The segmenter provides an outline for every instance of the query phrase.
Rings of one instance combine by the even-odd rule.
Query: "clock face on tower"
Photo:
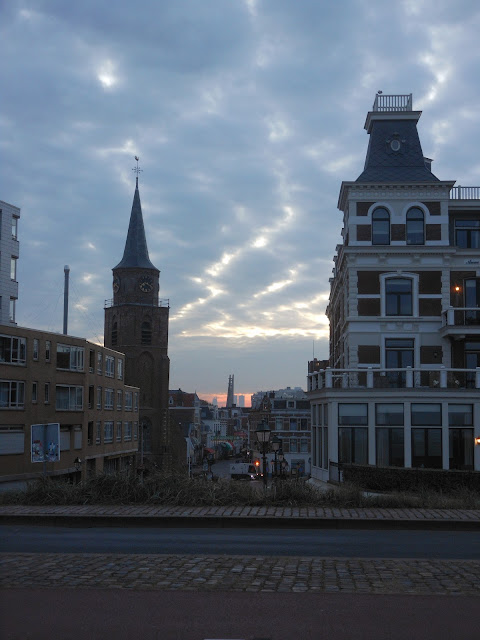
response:
[[[120,285],[120,281],[118,277],[116,275],[113,280],[113,289],[114,293],[117,293],[119,291]]]
[[[153,289],[153,279],[149,276],[141,276],[139,280],[139,287],[142,292],[147,293],[152,291]]]

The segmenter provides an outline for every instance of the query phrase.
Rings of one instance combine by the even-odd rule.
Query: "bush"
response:
[[[361,486],[364,490],[373,491],[428,492],[453,493],[463,490],[480,492],[480,472],[474,471],[459,471],[453,470],[386,467],[379,467],[367,465],[342,465],[344,481],[352,482]]]

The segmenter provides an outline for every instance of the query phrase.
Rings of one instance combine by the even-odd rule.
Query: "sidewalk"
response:
[[[312,507],[237,507],[233,506],[205,507],[180,507],[137,505],[95,505],[39,506],[8,505],[0,507],[0,524],[39,524],[77,526],[141,526],[235,527],[333,528],[396,529],[480,530],[480,510],[447,509],[334,508]]]

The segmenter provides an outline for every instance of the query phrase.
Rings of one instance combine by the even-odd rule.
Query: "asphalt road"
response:
[[[428,531],[320,530],[279,529],[232,529],[116,528],[112,527],[80,528],[8,525],[0,527],[0,552],[21,553],[78,553],[171,554],[220,555],[225,554],[281,556],[290,555],[333,557],[383,558],[480,559],[480,537],[477,532]]]

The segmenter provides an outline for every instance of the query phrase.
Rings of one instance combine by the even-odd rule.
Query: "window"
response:
[[[51,341],[47,340],[45,344],[45,358],[47,362],[50,362],[51,356]]]
[[[122,410],[123,404],[123,395],[122,390],[117,390],[117,410]]]
[[[417,207],[414,207],[409,210],[406,215],[406,241],[407,245],[422,245],[425,243],[424,222],[424,214],[422,210]]]
[[[26,361],[26,338],[19,338],[7,335],[0,335],[0,363],[17,364],[23,365]]]
[[[379,403],[375,405],[376,417],[376,424],[382,426],[404,426],[404,408],[403,404],[395,404]]]
[[[72,411],[83,410],[83,387],[79,386],[56,385],[56,410],[67,410]]]
[[[45,404],[49,403],[50,401],[50,382],[49,384],[48,382],[44,384],[44,400]]]
[[[298,429],[298,425],[297,418],[290,418],[290,431],[295,431]]]
[[[309,450],[309,442],[307,438],[302,438],[300,441],[300,452],[307,453]]]
[[[105,403],[104,408],[108,410],[113,410],[114,406],[114,390],[110,388],[106,388],[105,391]]]
[[[36,403],[38,399],[38,384],[37,382],[33,382],[32,385],[32,403]]]
[[[328,428],[324,427],[323,430],[323,468],[328,470],[329,466],[329,460],[328,453],[329,455],[328,446]]]
[[[323,422],[324,426],[328,426],[328,404],[325,404],[324,407],[324,420]]]
[[[60,451],[69,451],[70,449],[70,430],[67,426],[67,428],[61,428],[60,431]]]
[[[125,438],[124,436],[125,441],[131,441],[132,439],[132,422],[130,421],[126,421],[124,427],[125,425]]]
[[[121,442],[122,438],[122,422],[120,421],[117,422],[116,433],[116,440],[117,442]]]
[[[105,360],[105,376],[113,378],[115,374],[115,358],[112,356],[106,355]]]
[[[143,322],[141,326],[141,344],[151,344],[152,334],[151,326],[149,322]]]
[[[472,278],[464,280],[464,306],[466,307],[465,316],[465,324],[473,324],[477,325],[480,324],[480,278]]]
[[[24,450],[25,442],[24,427],[17,425],[2,425],[0,428],[0,455],[23,454]]]
[[[412,444],[412,467],[423,468],[442,468],[442,430],[438,429],[412,428],[411,432]]]
[[[102,387],[97,387],[97,409],[101,409],[102,407]]]
[[[123,359],[118,359],[117,364],[117,378],[120,380],[124,379],[123,378]]]
[[[96,444],[100,444],[101,442],[101,421],[97,421],[96,424]]]
[[[125,410],[128,411],[132,411],[132,392],[130,391],[125,391]]]
[[[9,318],[10,322],[14,323],[15,322],[16,312],[16,299],[14,298],[10,298],[9,314]]]
[[[339,463],[367,464],[368,460],[368,429],[364,427],[338,427],[339,450]]]
[[[390,216],[388,211],[385,208],[381,207],[374,210],[372,214],[372,245],[386,245],[390,244]]]
[[[113,442],[113,433],[114,425],[113,421],[105,421],[104,426],[104,441],[105,443],[109,443]]]
[[[114,321],[112,327],[111,336],[111,340],[112,346],[116,346],[118,341],[118,326],[116,321]]]
[[[83,371],[84,365],[84,348],[70,345],[57,344],[57,368],[59,369],[75,371]]]
[[[138,440],[138,422],[134,422],[134,440]]]
[[[93,421],[89,421],[87,427],[87,443],[88,445],[92,445],[93,443]]]
[[[92,373],[94,372],[95,358],[95,351],[91,349],[90,348],[89,355],[89,372]]]
[[[13,256],[12,255],[10,265],[11,267],[10,272],[11,280],[16,281],[17,266],[17,262],[18,258]]]
[[[16,216],[12,216],[12,238],[13,240],[17,240],[18,236],[18,217]]]
[[[338,406],[338,425],[368,425],[368,406],[366,403],[358,404],[348,404],[340,403]]]
[[[34,339],[33,342],[33,360],[38,360],[39,356],[39,341],[38,339]]]
[[[283,418],[275,418],[275,430],[283,430]]]
[[[94,385],[89,385],[88,392],[88,409],[92,409],[94,404]]]
[[[448,412],[449,426],[473,426],[473,405],[469,404],[448,404]]]
[[[404,369],[414,366],[414,340],[405,338],[389,338],[385,340],[385,365],[387,369]],[[393,371],[387,373],[387,380],[390,387],[405,387],[406,383],[406,371]]]
[[[404,428],[385,428],[381,427],[376,429],[376,462],[377,466],[391,466],[404,467]],[[402,412],[402,421],[403,419],[403,410]]]
[[[472,428],[468,429],[462,428],[449,429],[449,469],[470,470],[474,470],[474,433]]]
[[[389,278],[385,280],[385,315],[390,316],[409,316],[413,315],[413,283],[411,278]]]
[[[97,373],[98,375],[102,375],[103,371],[103,367],[102,352],[97,352]]]
[[[480,220],[455,220],[455,245],[460,248],[473,248],[477,249],[480,248]]]
[[[298,440],[295,438],[291,438],[290,441],[290,452],[293,453],[297,453],[298,451]]]
[[[21,381],[16,381],[0,380],[0,409],[12,408],[13,409],[24,409],[25,382]]]
[[[442,426],[442,421],[441,404],[417,403],[412,403],[411,408],[411,426]]]
[[[138,404],[138,392],[135,392],[134,395],[134,411],[137,412],[138,412],[139,407]]]

